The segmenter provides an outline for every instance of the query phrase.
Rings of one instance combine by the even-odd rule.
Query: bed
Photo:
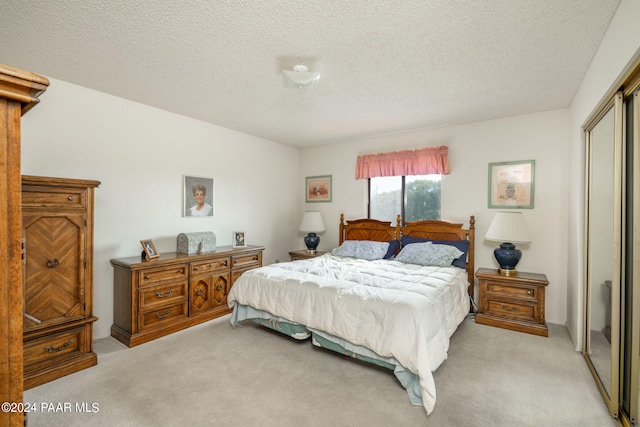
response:
[[[463,224],[440,221],[410,222],[401,227],[399,215],[396,224],[368,219],[345,221],[341,214],[339,232],[339,246],[329,253],[310,259],[274,264],[245,272],[235,282],[228,296],[228,305],[233,308],[231,323],[235,328],[247,320],[300,340],[309,339],[315,345],[391,369],[407,392],[412,405],[422,405],[429,414],[435,406],[436,394],[433,373],[446,358],[451,336],[470,311],[474,272],[474,216],[470,217],[469,228],[463,228]]]

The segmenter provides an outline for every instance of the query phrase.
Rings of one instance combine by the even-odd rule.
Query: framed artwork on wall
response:
[[[184,175],[183,202],[183,216],[188,217],[213,217],[214,209],[214,180],[210,178],[197,177]]]
[[[245,236],[245,232],[241,231],[239,232],[233,232],[232,235],[233,247],[236,248],[242,248],[247,247]]]
[[[535,160],[529,160],[525,161],[518,161],[494,163],[489,163],[488,180],[488,208],[499,208],[530,209],[534,208],[535,164]]]
[[[307,203],[316,202],[332,202],[332,175],[325,175],[323,176],[318,176],[306,177],[305,184],[305,192],[306,194],[305,199]]]

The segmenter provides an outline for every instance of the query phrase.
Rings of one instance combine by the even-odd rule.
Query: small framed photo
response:
[[[197,177],[184,175],[183,203],[183,216],[188,217],[214,217],[214,180],[210,178]]]
[[[150,259],[157,258],[160,256],[152,240],[148,239],[149,240],[141,240],[140,242],[143,248],[145,256],[145,258]]]
[[[239,231],[241,232],[233,232],[232,235],[233,247],[236,248],[242,248],[247,247],[245,236],[245,232]]]
[[[307,203],[316,202],[332,202],[332,175],[326,175],[324,176],[318,176],[306,177],[305,188],[305,192],[306,194],[305,199]]]
[[[488,176],[489,180],[488,185],[488,208],[495,208],[534,209],[534,190],[535,160],[528,160],[526,161],[518,161],[495,163],[490,163],[489,166]]]

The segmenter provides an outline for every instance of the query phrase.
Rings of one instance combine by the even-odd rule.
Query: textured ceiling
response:
[[[33,72],[293,146],[304,147],[360,138],[568,107],[621,0],[323,0],[219,0],[215,1],[195,0],[2,0],[0,7],[0,62]],[[313,91],[284,87],[281,70],[301,63],[323,74]]]

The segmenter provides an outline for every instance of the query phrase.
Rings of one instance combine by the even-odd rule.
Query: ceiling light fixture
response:
[[[308,89],[316,86],[320,77],[321,73],[319,72],[309,72],[308,67],[304,65],[295,65],[292,70],[282,70],[284,77],[284,81],[285,85],[287,84],[294,85],[301,89]]]

